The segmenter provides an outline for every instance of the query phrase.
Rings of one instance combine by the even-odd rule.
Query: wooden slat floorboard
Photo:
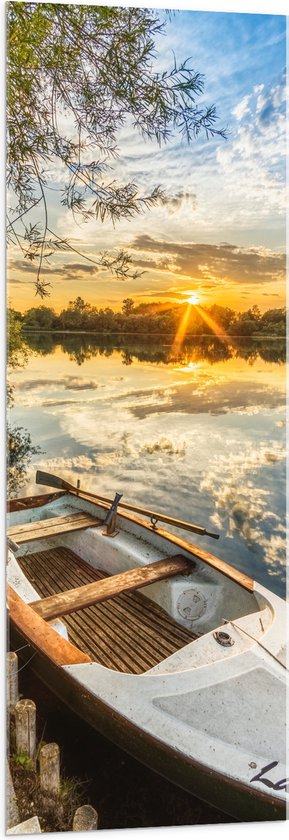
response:
[[[125,623],[127,643],[129,648],[136,643],[141,644],[144,657],[148,654],[150,658],[153,650],[158,657],[161,652],[161,637],[163,630],[162,624],[158,621],[159,616],[157,614],[155,624],[153,630],[149,625],[150,616],[146,622],[143,613],[140,609],[131,615],[133,603],[133,598],[130,599],[130,607],[128,611],[125,595],[120,603],[120,597],[114,598],[104,604],[98,604],[98,610],[99,620],[98,627],[103,628],[107,646],[110,640],[110,635],[112,635],[112,645],[115,646],[115,640],[114,627],[118,629],[122,636]],[[82,610],[81,621],[90,625],[92,633],[95,629],[95,618],[90,615],[89,607]],[[164,653],[167,657],[169,651],[174,652],[176,648],[176,641],[179,645],[180,636],[177,631],[183,629],[177,627],[174,641],[170,643],[170,639],[166,639],[166,647]],[[75,586],[84,581],[79,574],[71,573],[70,577],[69,584]],[[161,632],[159,642],[155,637],[155,633],[159,625],[162,632]],[[96,573],[94,577],[92,569],[92,576],[88,579],[101,579],[101,575]],[[57,558],[53,559],[61,575],[61,568],[57,563]],[[47,593],[52,594],[52,586],[47,585]],[[144,665],[144,669],[147,664],[151,660],[146,658]],[[141,616],[142,620],[140,626],[140,628],[137,622]],[[61,589],[59,582],[56,591],[60,591]],[[121,645],[126,645],[124,637]]]
[[[145,632],[153,640],[157,631],[161,639],[165,633],[166,645],[171,645],[172,651],[176,649],[176,645],[183,638],[185,645],[187,641],[187,630],[172,620],[168,634],[167,615],[159,606],[154,605],[154,620],[153,627],[151,627],[150,610],[144,611],[143,606],[143,596],[138,593],[125,593],[113,598],[105,604],[97,604],[98,614],[109,616],[112,621],[117,610],[123,623],[130,621],[135,634],[138,630],[139,622],[141,622],[139,632],[143,637],[143,628]],[[63,555],[58,552],[69,551],[64,549],[54,549],[37,555],[40,563],[42,558],[44,574],[49,574],[49,565],[52,558],[54,569],[58,571],[59,579],[54,574],[55,584],[55,592],[61,591],[65,588],[69,589],[71,585],[77,586],[85,582],[90,582],[107,576],[87,564],[70,551],[71,556],[77,558],[78,564],[68,566],[68,575],[63,563]]]
[[[124,593],[102,603],[87,607],[65,617],[65,621],[71,641],[96,661],[115,670],[131,673],[142,673],[155,665],[194,639],[195,635],[177,624],[162,609],[140,593]],[[61,547],[26,555],[17,558],[24,572],[35,588],[40,597],[47,597],[53,594],[107,577],[104,573],[91,567],[69,549]]]
[[[150,611],[144,611],[143,606],[143,596],[138,593],[124,593],[104,604],[96,605],[100,613],[113,617],[117,611],[123,623],[130,621],[135,633],[138,626],[138,622],[142,622],[140,632],[143,637],[143,628],[147,636],[151,637],[151,641],[155,636],[157,630],[160,637],[166,634],[166,646],[171,644],[173,653],[182,637],[185,645],[187,642],[187,630],[176,623],[172,621],[168,633],[167,620],[167,615],[164,610],[154,604],[154,618],[153,627],[151,626]],[[84,582],[88,582],[99,579],[106,576],[98,570],[96,570],[86,564],[82,567],[77,568],[77,563],[74,570],[72,567],[69,571],[69,578],[65,584],[69,589],[72,583],[76,586]],[[59,559],[56,554],[53,561],[58,565],[59,574],[61,578],[61,587],[64,588],[63,569],[63,561],[59,562]],[[79,573],[75,576],[75,571]]]

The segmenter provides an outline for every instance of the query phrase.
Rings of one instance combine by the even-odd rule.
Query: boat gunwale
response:
[[[21,598],[12,586],[8,582],[7,589],[7,604],[11,620],[20,631],[23,632],[33,647],[46,655],[57,667],[70,664],[91,663],[93,660],[77,646],[62,636],[50,625],[35,612],[30,605]]]
[[[152,533],[167,540],[182,549],[188,552],[191,556],[196,558],[227,577],[250,592],[254,592],[255,586],[255,580],[214,555],[188,542],[188,541],[152,524],[147,522],[135,515],[123,510],[118,510],[118,517],[119,517],[139,526]],[[49,494],[36,495],[28,498],[28,504],[24,498],[12,500],[8,505],[10,514],[19,510],[17,503],[27,509],[32,509],[41,506],[39,499],[46,499],[42,504],[47,504],[51,501],[64,496],[76,498],[106,510],[111,506],[107,503],[98,501],[98,497],[94,498],[90,495],[86,495],[84,491],[65,491],[67,490]]]

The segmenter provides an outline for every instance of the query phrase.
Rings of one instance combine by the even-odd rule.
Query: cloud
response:
[[[270,509],[271,494],[269,489],[265,489],[262,480],[264,468],[272,468],[286,457],[285,447],[276,442],[261,442],[256,450],[254,443],[248,443],[242,448],[242,452],[220,457],[213,462],[201,482],[200,488],[203,493],[208,493],[215,503],[215,513],[211,516],[211,520],[214,525],[226,532],[227,537],[241,536],[247,543],[250,550],[262,555],[262,558],[270,568],[269,574],[278,574],[278,566],[285,566],[286,561],[285,538],[285,530],[282,516],[278,515]]]
[[[185,203],[188,209],[192,211],[196,208],[197,203],[197,199],[196,194],[189,191],[179,190],[177,193],[169,195],[165,195],[161,202],[162,205],[166,207],[166,208],[170,214],[176,212],[182,208]]]
[[[68,262],[61,265],[53,264],[46,266],[42,266],[41,270],[41,274],[44,275],[59,276],[63,280],[71,280],[83,275],[84,274],[91,276],[99,272],[97,265],[88,265],[87,263],[77,262]],[[37,260],[34,264],[24,259],[18,259],[14,260],[11,260],[8,266],[9,270],[15,270],[19,271],[23,274],[37,275],[38,267]],[[9,283],[19,284],[24,282],[20,279],[14,280],[15,281],[9,279]]]
[[[168,262],[168,270],[172,273],[182,274],[204,283],[205,281],[223,283],[227,282],[252,284],[284,280],[286,260],[284,253],[275,252],[264,248],[247,248],[228,243],[214,244],[173,241],[167,241],[163,239],[156,239],[147,234],[141,234],[134,239],[132,246],[134,250],[143,252],[165,254]]]
[[[65,390],[94,390],[99,387],[98,383],[93,380],[86,379],[82,377],[67,376],[54,381],[50,379],[42,378],[43,379],[26,380],[19,383],[17,387],[18,391],[25,391],[25,392],[39,389],[48,388],[55,390],[60,386],[64,386]]]
[[[100,386],[95,381],[79,377],[67,376],[64,380],[65,385],[65,389],[72,390],[95,390]]]
[[[59,272],[64,280],[71,280],[75,279],[80,276],[80,277],[84,274],[91,276],[98,273],[99,269],[96,265],[89,265],[86,263],[68,263],[65,265],[63,265]]]
[[[38,270],[38,266],[37,261],[34,266],[31,262],[24,259],[18,259],[14,260],[10,260],[8,264],[8,270],[13,269],[21,271],[21,273],[27,273],[31,274],[36,275]],[[56,271],[56,273],[60,273],[61,269],[55,269],[48,267],[43,266],[41,270],[41,274],[48,274],[52,273]]]
[[[16,286],[21,285],[22,287],[24,286],[31,285],[35,282],[32,280],[25,279],[25,280],[13,278],[9,278],[9,286]]]
[[[249,95],[243,97],[243,98],[235,107],[232,112],[234,116],[235,116],[237,120],[241,120],[246,113],[250,110],[248,106],[248,104],[251,98],[251,97],[250,93]]]
[[[233,412],[252,414],[256,413],[261,409],[273,409],[284,405],[284,394],[276,388],[250,381],[241,381],[237,389],[234,381],[217,381],[206,375],[197,379],[195,383],[193,381],[168,387],[151,389],[134,390],[116,397],[114,401],[123,403],[136,418],[143,419],[154,414],[172,413],[221,415]]]
[[[50,408],[61,407],[70,405],[71,406],[75,406],[76,402],[74,400],[70,399],[65,400],[57,399],[55,400],[45,400],[40,402],[41,406],[45,408]],[[29,403],[26,404],[29,405]]]
[[[143,444],[142,450],[149,455],[153,455],[159,452],[165,453],[171,456],[174,455],[178,455],[184,456],[186,452],[186,444],[184,441],[179,445],[174,444],[174,442],[169,438],[162,436],[161,438],[152,442],[148,442]]]
[[[285,73],[275,85],[257,85],[233,108],[232,112],[236,119],[236,128],[230,143],[217,149],[217,162],[220,166],[223,179],[224,197],[229,200],[234,196],[238,196],[240,215],[243,224],[258,213],[259,220],[269,216],[273,212],[280,214],[285,212],[285,162],[286,148]]]
[[[185,292],[181,290],[177,292],[175,291],[171,291],[169,288],[165,290],[161,289],[157,289],[153,290],[149,289],[148,290],[144,289],[141,293],[138,293],[135,297],[139,296],[144,297],[153,297],[155,302],[158,297],[159,298],[163,297],[167,299],[173,299],[179,302],[180,300],[180,296],[185,294]]]

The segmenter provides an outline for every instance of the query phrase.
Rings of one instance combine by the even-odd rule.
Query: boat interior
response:
[[[104,508],[66,493],[50,494],[48,502],[25,509],[18,505],[10,515],[8,533],[11,549],[16,542],[15,560],[12,554],[10,577],[21,581],[22,595],[38,613],[48,621],[61,620],[70,641],[95,661],[111,669],[132,674],[144,673],[201,636],[229,620],[262,611],[263,623],[270,622],[270,611],[266,602],[261,603],[254,592],[222,574],[153,532],[142,534],[141,529],[130,517],[118,517],[118,530],[108,536],[104,530]]]
[[[113,669],[130,673],[142,673],[160,662],[192,640],[195,636],[190,632],[176,623],[163,609],[143,595],[136,592],[124,592],[108,600],[81,609],[65,616],[69,639],[91,657],[94,661]],[[91,567],[69,548],[60,546],[46,551],[40,551],[21,557],[19,562],[25,574],[33,584],[41,598],[69,589],[91,583],[104,577],[105,573],[99,569]]]

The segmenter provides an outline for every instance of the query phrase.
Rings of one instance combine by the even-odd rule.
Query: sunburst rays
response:
[[[188,300],[188,304],[179,325],[173,341],[172,350],[175,353],[179,353],[186,335],[192,310],[192,306],[204,322],[218,339],[226,344],[230,344],[231,340],[224,329],[224,327],[217,322],[199,303],[198,294],[192,293],[192,295]]]

